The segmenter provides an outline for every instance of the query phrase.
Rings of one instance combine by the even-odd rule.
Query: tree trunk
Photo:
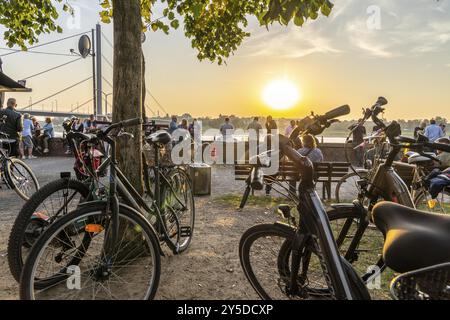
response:
[[[141,40],[142,24],[140,8],[140,0],[113,0],[114,47],[114,70],[113,81],[114,87],[113,91],[114,95],[113,118],[114,122],[143,116],[142,95],[142,51]],[[142,159],[142,127],[137,126],[125,129],[134,134],[134,139],[130,140],[125,138],[118,139],[118,158],[120,166],[125,175],[141,195],[143,191],[142,170],[143,166]]]

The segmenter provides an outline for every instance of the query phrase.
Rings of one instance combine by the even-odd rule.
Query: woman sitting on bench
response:
[[[302,146],[298,151],[301,155],[307,157],[314,163],[320,163],[324,161],[324,157],[322,152],[317,146],[316,138],[312,135],[308,134],[306,135],[305,135],[301,138]],[[289,188],[290,192],[296,193],[296,181],[290,181],[289,183],[290,187]]]
[[[42,127],[43,133],[39,138],[40,146],[41,150],[43,147],[43,153],[45,154],[49,153],[49,143],[48,143],[50,139],[54,138],[54,129],[51,117],[47,117],[45,121],[45,125]]]

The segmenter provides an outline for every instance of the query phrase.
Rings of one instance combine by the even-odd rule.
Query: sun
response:
[[[262,98],[265,103],[270,107],[276,110],[285,110],[289,109],[295,105],[301,98],[301,96],[298,88],[295,84],[290,81],[286,79],[279,79],[273,81],[266,85],[262,92]]]

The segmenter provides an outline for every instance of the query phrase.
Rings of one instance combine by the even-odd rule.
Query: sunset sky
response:
[[[181,28],[167,36],[162,33],[149,32],[144,47],[147,63],[147,85],[152,93],[170,114],[189,113],[196,116],[216,116],[223,114],[244,116],[273,114],[278,117],[301,117],[313,110],[319,113],[343,104],[352,106],[352,119],[359,116],[361,108],[370,105],[381,95],[390,101],[386,115],[390,119],[430,118],[437,115],[450,118],[450,0],[334,0],[335,7],[330,17],[308,22],[303,28],[272,26],[268,31],[252,19],[248,29],[252,34],[229,60],[227,66],[219,66],[208,61],[199,62]],[[36,101],[91,75],[91,60],[84,60],[27,81],[27,85],[33,89],[33,94],[24,93],[16,94],[20,106],[26,106],[31,98]],[[5,73],[17,80],[76,58],[24,53],[17,53],[2,58]],[[79,26],[63,12],[59,21],[65,33],[42,36],[39,41],[45,42],[92,29],[98,21],[98,0],[79,0],[71,2],[79,14]],[[262,91],[267,84],[276,79],[287,79],[296,86],[301,93],[302,99],[291,109],[277,112],[264,104]],[[71,106],[90,100],[93,85],[89,82],[44,103],[47,110],[57,98],[59,110],[70,110]],[[78,47],[76,38],[35,50],[68,53],[69,49]],[[112,70],[105,60],[103,66],[105,78],[112,83]],[[103,41],[104,56],[112,63],[112,48]],[[113,37],[111,25],[103,25],[103,32],[110,41]],[[147,97],[150,109],[162,111],[151,98]],[[110,93],[112,88],[104,81],[104,93]],[[156,8],[154,16],[159,18],[161,9]],[[5,48],[5,43],[1,40],[0,47]],[[0,55],[9,52],[0,49]]]

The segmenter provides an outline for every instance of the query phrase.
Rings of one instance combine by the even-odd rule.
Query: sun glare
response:
[[[301,98],[300,93],[297,86],[288,80],[282,79],[278,80],[275,80],[271,82],[263,89],[262,96],[264,102],[270,107],[276,110],[286,110],[294,106]]]

